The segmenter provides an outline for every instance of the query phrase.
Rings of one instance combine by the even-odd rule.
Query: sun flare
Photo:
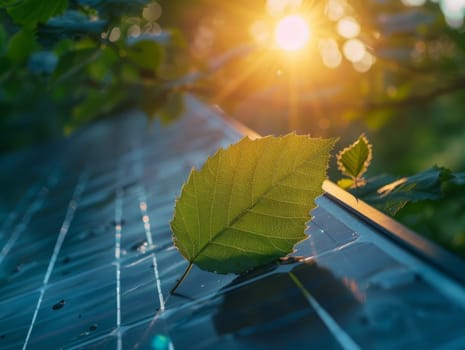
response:
[[[295,15],[291,15],[281,19],[276,25],[275,34],[275,40],[278,46],[282,49],[288,51],[296,51],[305,47],[310,39],[310,29],[308,23],[301,16]]]

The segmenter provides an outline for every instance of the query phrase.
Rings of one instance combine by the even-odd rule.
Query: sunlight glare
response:
[[[268,13],[272,16],[277,17],[281,16],[287,11],[295,11],[301,6],[302,2],[302,0],[267,0],[267,7]]]
[[[307,22],[301,17],[297,15],[293,15],[282,18],[278,23],[276,27],[275,34],[275,39],[278,46],[284,50],[289,51],[295,51],[303,48],[308,42],[310,38],[310,30]]]
[[[250,33],[254,39],[257,43],[258,44],[263,45],[267,43],[269,39],[269,32],[270,32],[269,28],[267,24],[264,20],[257,20],[251,25],[250,29]]]

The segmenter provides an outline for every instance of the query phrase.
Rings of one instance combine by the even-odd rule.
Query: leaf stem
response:
[[[193,264],[194,263],[190,262],[180,279],[178,280],[176,284],[170,292],[170,294],[172,294],[173,295],[179,286],[186,278],[191,270],[193,266]]]

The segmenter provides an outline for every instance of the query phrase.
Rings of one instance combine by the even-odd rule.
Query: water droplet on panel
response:
[[[58,310],[64,307],[65,303],[65,300],[60,300],[60,301],[52,306],[53,311],[54,310]]]
[[[170,338],[164,335],[158,334],[153,337],[151,345],[153,350],[173,350],[174,348],[173,343],[172,343]]]

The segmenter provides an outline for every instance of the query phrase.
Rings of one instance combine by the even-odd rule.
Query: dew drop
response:
[[[152,349],[157,350],[170,350],[174,349],[174,347],[169,337],[159,334],[153,337],[151,343]]]
[[[58,310],[64,307],[65,303],[65,300],[60,300],[60,301],[52,306],[53,311],[54,310]]]

